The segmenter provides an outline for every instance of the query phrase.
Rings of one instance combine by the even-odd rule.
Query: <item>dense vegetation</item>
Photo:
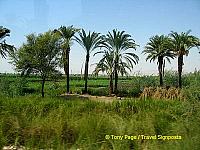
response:
[[[128,96],[134,96],[139,98],[127,98],[120,101],[117,100],[111,103],[90,101],[89,99],[81,99],[77,97],[68,98],[57,96],[65,91],[65,79],[61,77],[56,81],[51,80],[47,81],[46,88],[46,92],[48,96],[44,99],[38,96],[40,92],[40,78],[33,76],[26,78],[14,75],[1,75],[1,96],[0,103],[1,109],[0,113],[1,117],[0,128],[1,147],[5,145],[22,145],[26,147],[37,148],[43,148],[64,149],[68,148],[75,149],[129,149],[133,148],[138,149],[172,149],[198,149],[200,144],[199,136],[200,106],[200,72],[197,72],[183,75],[183,91],[185,99],[173,98],[175,99],[164,99],[148,97],[147,98],[139,97],[142,92],[142,88],[146,86],[158,87],[159,84],[157,76],[138,76],[125,78],[120,78],[119,84],[122,88],[119,87],[119,95]],[[104,136],[108,134],[111,135],[162,135],[178,135],[182,136],[182,140],[124,140],[106,140]],[[107,77],[90,77],[88,83],[90,94],[95,95],[108,95],[109,86]],[[84,80],[79,76],[73,76],[71,82],[72,89],[73,93],[78,93],[84,90]],[[170,86],[174,86],[179,81],[173,82],[177,77],[178,73],[166,72],[165,83]]]
[[[157,61],[159,76],[128,76],[128,72],[131,72],[134,67],[138,62],[139,58],[134,52],[138,46],[130,35],[124,31],[114,30],[105,35],[94,32],[90,32],[86,33],[84,29],[80,30],[71,26],[68,27],[62,26],[60,28],[40,34],[31,34],[26,36],[27,40],[18,50],[5,42],[5,37],[10,36],[10,30],[0,26],[0,55],[4,58],[9,57],[19,74],[0,74],[0,148],[9,145],[33,149],[120,149],[195,149],[199,149],[200,145],[200,72],[196,70],[194,73],[182,74],[183,64],[183,57],[188,55],[191,48],[198,47],[200,44],[199,38],[189,35],[191,31],[179,33],[173,31],[168,35],[152,36],[142,52],[147,55],[147,60],[153,61]],[[76,41],[85,49],[86,55],[84,76],[80,75],[69,75],[69,64],[71,45],[72,41]],[[181,139],[141,139],[137,140],[129,139],[124,140],[111,139],[112,135],[121,136],[126,135],[133,136],[143,135],[148,136],[160,135],[165,136],[181,136]],[[102,54],[100,61],[96,63],[96,67],[92,75],[88,74],[89,62],[91,55]],[[170,61],[176,57],[178,58],[178,71],[165,71],[165,60]],[[67,80],[58,70],[59,67],[64,69]],[[101,76],[98,72],[106,72],[107,76]],[[86,93],[90,95],[81,95]],[[74,35],[78,32],[78,36]],[[38,96],[42,93],[42,97]]]
[[[48,81],[45,93],[48,93],[45,99],[38,96],[40,89],[40,78],[35,77],[30,77],[25,80],[20,77],[10,76],[1,76],[1,85],[5,85],[1,90],[0,107],[1,105],[0,114],[1,121],[0,124],[0,147],[11,144],[20,145],[31,148],[42,149],[47,149],[51,148],[56,149],[108,149],[167,149],[198,149],[200,144],[200,132],[199,128],[200,124],[200,85],[198,81],[200,80],[200,72],[183,75],[184,94],[188,97],[185,100],[181,99],[157,99],[149,97],[145,99],[141,98],[128,98],[121,100],[117,100],[111,103],[92,101],[88,99],[73,98],[69,99],[64,97],[56,96],[60,92],[65,91],[65,79],[60,78],[58,82]],[[119,83],[121,86],[124,94],[125,90],[131,92],[131,87],[134,93],[137,87],[127,85],[127,83],[133,85],[142,87],[146,85],[159,85],[158,77],[152,76],[137,76],[139,77],[121,78]],[[179,135],[183,138],[180,140],[120,140],[105,139],[106,134],[111,135],[172,135],[174,136]],[[88,85],[94,93],[90,94],[99,95],[109,90],[107,77],[89,77]],[[84,81],[79,77],[74,76],[71,82],[74,92],[78,92],[80,89],[84,89]],[[166,83],[172,87],[175,83],[173,81],[177,74],[166,73]],[[102,90],[99,86],[103,88],[108,90]],[[32,91],[32,95],[27,93]],[[17,96],[25,94],[27,96]],[[64,89],[59,89],[61,87]]]

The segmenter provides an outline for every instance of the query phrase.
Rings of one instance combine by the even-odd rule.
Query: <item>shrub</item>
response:
[[[56,82],[52,82],[54,83],[49,83],[49,84],[46,90],[47,90],[48,95],[53,96],[57,96],[63,93],[60,93],[61,86],[58,86],[60,85]]]
[[[98,88],[88,88],[88,94],[98,96],[104,96],[109,94],[108,88],[102,87]]]
[[[18,77],[16,77],[14,81],[9,80],[9,78],[7,77],[3,77],[5,78],[1,78],[0,81],[0,92],[4,95],[9,96],[7,97],[23,96],[25,95],[28,90],[26,89],[28,88],[27,85],[28,82],[27,82],[26,78]]]
[[[20,78],[15,78],[17,79],[13,81],[15,82],[12,82],[11,87],[11,91],[12,89],[13,96],[24,96],[26,94],[27,90],[26,91],[27,87],[27,82],[26,78],[22,77],[18,77]]]
[[[179,72],[175,71],[169,70],[171,71],[166,71],[164,77],[164,84],[167,86],[177,87],[178,85],[178,73]]]
[[[10,85],[11,81],[7,80],[9,79],[5,77],[1,77],[0,80],[0,93],[6,96],[9,96],[11,93],[10,89]]]
[[[200,101],[200,86],[196,86],[194,85],[192,86],[188,87],[190,86],[188,86],[184,88],[183,89],[183,94],[187,99],[191,101],[194,100]]]

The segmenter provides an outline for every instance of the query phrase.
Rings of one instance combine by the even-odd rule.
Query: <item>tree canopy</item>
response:
[[[6,43],[5,37],[10,36],[10,30],[6,28],[3,28],[1,25],[0,28],[0,55],[4,58],[6,58],[7,54],[12,54],[14,51],[15,47]]]
[[[165,64],[165,59],[169,61],[167,62],[170,62],[170,58],[172,59],[176,56],[170,48],[171,44],[171,39],[167,36],[163,35],[159,36],[157,35],[152,37],[151,37],[149,41],[146,45],[144,50],[143,51],[144,54],[147,54],[146,62],[148,60],[153,61],[157,61],[159,74],[160,78],[160,86],[164,85],[163,84],[163,80]]]
[[[138,46],[129,34],[125,33],[125,31],[119,31],[115,29],[111,32],[107,32],[109,33],[104,36],[103,35],[103,40],[102,47],[106,48],[109,51],[113,51],[114,55],[113,54],[114,60],[113,58],[114,64],[114,70],[115,86],[114,90],[116,94],[117,92],[117,87],[118,77],[118,73],[121,73],[123,76],[124,68],[133,68],[133,64],[137,64],[139,60],[139,57],[130,50],[136,50],[137,45]],[[122,67],[119,66],[121,65]]]
[[[100,46],[102,42],[102,36],[101,38],[100,33],[92,32],[91,34],[90,30],[88,34],[87,35],[84,29],[82,29],[82,32],[79,32],[79,37],[76,37],[75,35],[75,41],[76,41],[82,46],[86,53],[85,68],[84,78],[85,80],[85,91],[83,92],[87,93],[87,81],[88,77],[89,61],[91,52],[93,52],[96,48],[100,47]]]
[[[200,39],[198,37],[191,35],[190,34],[191,30],[186,31],[188,32],[180,32],[182,33],[173,32],[173,31],[169,34],[172,40],[171,48],[177,56],[178,58],[178,68],[179,84],[179,88],[183,87],[182,86],[182,72],[184,63],[183,56],[186,55],[186,57],[189,53],[189,50],[191,50],[191,48],[195,47],[199,48],[200,44]]]
[[[60,57],[61,42],[60,37],[54,34],[52,34],[54,33],[50,31],[43,34],[35,35],[36,34],[31,34],[26,37],[27,38],[27,42],[23,44],[15,54],[15,56],[13,59],[13,63],[15,64],[16,68],[17,71],[22,73],[22,75],[26,74],[35,73],[39,74],[41,76],[42,80],[42,96],[44,96],[44,90],[43,92],[44,84],[46,78],[54,74],[58,73],[57,67],[59,63]]]
[[[54,30],[54,34],[55,33],[61,37],[62,41],[62,57],[60,65],[64,67],[64,70],[67,77],[67,93],[69,93],[69,58],[70,48],[72,41],[72,39],[75,34],[75,33],[79,31],[80,30],[76,28],[72,25],[67,27],[66,26],[62,26],[59,28]]]

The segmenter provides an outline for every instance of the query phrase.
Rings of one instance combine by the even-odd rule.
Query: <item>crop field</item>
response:
[[[0,148],[11,145],[24,149],[56,149],[60,150],[71,149],[89,150],[100,149],[104,150],[111,149],[121,150],[122,149],[146,149],[150,150],[159,149],[189,149],[198,150],[200,145],[200,78],[200,72],[196,72],[183,75],[183,87],[178,93],[182,96],[172,97],[162,97],[162,92],[157,93],[162,89],[158,87],[158,77],[154,76],[142,76],[120,77],[119,82],[119,92],[117,97],[110,97],[113,101],[107,103],[105,99],[101,100],[99,97],[108,95],[108,90],[109,82],[108,78],[100,76],[96,77],[90,76],[88,82],[88,90],[90,95],[96,96],[99,101],[94,101],[89,98],[72,97],[73,94],[82,95],[82,91],[84,87],[84,80],[79,77],[71,77],[70,84],[71,95],[67,95],[70,99],[60,95],[65,93],[66,85],[65,77],[61,77],[54,80],[50,79],[46,82],[45,89],[45,98],[40,97],[41,83],[40,79],[36,76],[23,78],[17,75],[9,75],[2,74],[0,77],[0,96]],[[175,88],[176,82],[172,82],[176,77],[175,72],[168,72],[165,76],[165,82],[169,89]],[[148,88],[152,93],[148,94],[144,93]],[[172,94],[168,89],[168,94]]]

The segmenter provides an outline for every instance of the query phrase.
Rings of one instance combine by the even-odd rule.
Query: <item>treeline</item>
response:
[[[42,97],[44,97],[44,88],[45,82],[49,76],[53,78],[61,74],[58,69],[58,67],[64,68],[64,71],[67,77],[66,84],[67,93],[70,93],[69,84],[69,61],[72,41],[75,41],[80,44],[85,51],[85,66],[84,73],[85,87],[84,93],[88,93],[88,74],[90,57],[101,54],[102,58],[97,63],[93,73],[97,75],[101,72],[106,72],[109,78],[109,93],[110,95],[118,93],[118,83],[119,75],[128,75],[128,71],[131,71],[138,62],[140,58],[134,52],[139,46],[135,41],[132,36],[124,31],[119,31],[115,29],[105,35],[95,32],[88,31],[88,33],[83,29],[79,29],[72,26],[67,27],[62,25],[60,28],[40,34],[30,34],[26,36],[27,41],[17,50],[12,46],[7,44],[4,39],[5,37],[10,35],[10,30],[2,27],[0,28],[1,42],[0,52],[1,56],[5,58],[8,54],[12,62],[11,62],[15,67],[16,71],[21,73],[21,75],[38,74],[42,81]],[[146,60],[152,61],[156,61],[158,66],[160,87],[164,85],[163,79],[166,61],[170,62],[171,59],[178,58],[178,87],[182,88],[182,72],[184,63],[183,58],[189,54],[189,50],[194,47],[200,48],[200,39],[190,34],[191,30],[179,33],[173,31],[167,35],[156,35],[150,38],[149,41],[144,48],[143,53],[147,55]]]

